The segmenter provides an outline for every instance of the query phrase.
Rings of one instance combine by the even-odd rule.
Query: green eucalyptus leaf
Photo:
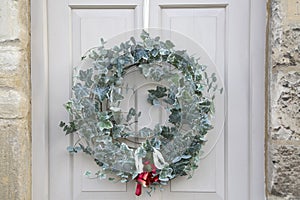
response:
[[[223,92],[223,88],[220,89],[220,94],[224,93]]]
[[[105,42],[106,43],[104,39],[102,38],[100,38],[101,45],[104,46]]]
[[[125,127],[125,125],[115,125],[112,130],[113,136],[114,138],[118,138],[122,137],[122,132],[124,131]]]
[[[134,37],[131,37],[130,40],[134,45],[136,45],[136,41]]]
[[[92,174],[91,171],[85,171],[84,176],[88,176],[88,177]]]
[[[151,50],[151,54],[153,57],[157,57],[159,54],[159,50],[155,48]]]
[[[99,179],[102,180],[106,179],[107,175],[104,173],[99,173],[98,176]]]
[[[121,179],[120,181],[121,183],[125,183],[129,181],[126,179]]]
[[[150,128],[145,127],[140,130],[139,131],[139,137],[145,138],[150,136],[154,133],[153,132]]]
[[[65,124],[62,120],[59,125],[60,127],[64,127],[65,125]]]
[[[142,32],[140,36],[144,41],[146,39],[149,38],[149,33],[144,30],[142,30]]]
[[[176,46],[169,40],[166,40],[165,45],[166,43],[166,47],[169,49],[171,49]]]
[[[181,112],[181,111],[177,109],[171,109],[171,115],[169,117],[169,122],[175,125],[179,124],[180,122],[181,124],[181,117],[182,119]]]
[[[157,86],[155,90],[148,90],[149,93],[154,96],[158,98],[161,98],[167,96],[167,88],[165,87]]]
[[[164,77],[166,75],[161,67],[151,67],[150,70],[150,76],[153,80],[158,82],[162,80]]]
[[[134,108],[130,108],[126,118],[126,121],[129,122],[136,114],[136,110]]]
[[[152,105],[157,106],[161,105],[160,101],[156,98],[154,98],[152,102]]]
[[[150,38],[146,38],[144,42],[145,42],[145,45],[146,49],[151,50],[153,49],[153,45],[155,44],[154,40],[153,40]]]
[[[94,66],[98,73],[102,75],[102,74],[106,74],[108,73],[108,69],[107,68],[106,63],[101,60],[97,60],[94,62]]]
[[[181,159],[181,157],[179,156],[175,158],[172,160],[172,163],[176,163],[180,161]]]
[[[104,129],[111,129],[113,126],[112,122],[109,120],[100,120],[97,124],[97,125],[102,132]]]
[[[182,155],[181,158],[184,159],[189,159],[193,156],[189,155]]]
[[[114,112],[120,112],[121,110],[121,108],[117,107],[110,107],[110,110]]]
[[[213,82],[217,82],[217,78],[214,76],[213,75],[212,80]]]
[[[82,151],[82,148],[80,146],[76,146],[75,148],[74,146],[74,151],[77,152]]]
[[[79,80],[83,81],[85,84],[85,86],[89,87],[93,84],[92,77],[93,73],[93,69],[91,68],[89,69],[85,70],[87,71],[80,70],[79,73]]]
[[[69,153],[73,153],[74,151],[74,147],[73,146],[69,146],[68,145],[67,150]]]
[[[163,48],[159,50],[160,55],[165,56],[170,54],[170,51],[167,49],[163,49]]]
[[[146,77],[148,77],[150,74],[150,66],[147,64],[143,64],[139,65],[140,70],[141,68],[142,74]]]
[[[112,91],[111,89],[110,100],[112,102],[118,102],[124,99],[123,95],[119,92],[122,92],[117,90],[118,89],[113,89]]]
[[[110,87],[106,86],[108,87],[98,87],[94,89],[94,93],[98,96],[99,100],[102,101],[107,98],[108,94],[109,90],[110,92]]]
[[[146,49],[141,48],[137,48],[137,50],[136,48],[134,52],[133,50],[134,63],[135,61],[135,63],[141,61],[142,59],[144,60],[148,60],[149,58],[149,57],[146,51],[144,50]]]
[[[74,86],[73,87],[73,91],[76,98],[79,99],[86,96],[89,96],[89,92],[88,88],[87,88],[80,83],[78,83]]]
[[[137,148],[135,153],[136,153],[137,156],[141,158],[142,158],[146,157],[147,151],[141,146]]]

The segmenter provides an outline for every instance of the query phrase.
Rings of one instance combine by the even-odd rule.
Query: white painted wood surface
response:
[[[223,81],[225,77],[225,51],[226,31],[225,26],[226,18],[226,4],[218,5],[213,5],[209,4],[205,5],[197,2],[181,2],[180,3],[173,1],[150,1],[150,27],[158,27],[164,29],[170,29],[178,32],[192,39],[206,50],[213,62],[215,62]],[[211,199],[225,199],[225,173],[224,175],[225,162],[224,133],[223,132],[217,144],[210,154],[205,159],[201,160],[199,167],[194,176],[190,181],[187,181],[182,178],[172,181],[170,188],[172,199],[181,199],[185,198],[190,199],[206,199],[207,194],[209,194]],[[193,5],[188,4],[193,3]]]
[[[142,9],[140,1],[63,1],[60,0],[56,1],[48,1],[49,43],[49,86],[49,126],[49,192],[50,200],[55,200],[60,199],[64,200],[75,199],[107,199],[131,199],[133,192],[128,192],[125,185],[119,184],[113,185],[113,183],[89,181],[83,175],[84,171],[90,168],[85,158],[75,157],[70,156],[65,150],[66,146],[70,145],[72,138],[65,137],[61,130],[57,125],[61,118],[67,120],[68,116],[61,106],[70,96],[70,92],[72,81],[72,67],[78,64],[81,55],[90,48],[99,45],[100,37],[107,39],[126,31],[141,27]]]
[[[115,6],[116,7],[101,9],[102,8],[91,9],[81,8],[77,6],[75,9],[72,9],[72,24],[73,30],[71,34],[73,35],[72,45],[73,61],[73,65],[80,63],[81,56],[88,50],[100,44],[100,38],[102,37],[106,40],[121,33],[141,27],[140,21],[139,21],[142,16],[138,14],[141,10],[135,10],[143,7],[129,6],[122,7],[121,4],[119,7]],[[99,181],[101,180],[93,180],[89,179],[83,175],[86,170],[91,170],[95,172],[97,171],[97,167],[91,158],[84,155],[76,155],[73,159],[72,174],[70,174],[73,178],[73,186],[72,190],[74,199],[98,199],[100,196],[104,199],[131,199],[133,192],[127,190],[126,184],[118,183],[115,184],[107,180]]]
[[[204,47],[217,66],[225,82],[228,94],[227,99],[227,119],[225,131],[221,136],[218,143],[211,153],[203,160],[193,179],[188,181],[175,180],[167,187],[163,193],[156,192],[151,199],[195,199],[214,200],[218,199],[235,200],[257,200],[264,199],[263,178],[263,145],[264,63],[265,4],[259,0],[249,0],[245,1],[233,0],[215,0],[212,4],[211,0],[150,0],[150,27],[157,27],[174,30],[183,33]],[[143,12],[142,1],[138,0],[58,0],[44,1],[33,0],[32,7],[32,40],[33,126],[33,200],[114,199],[134,199],[134,182],[127,185],[87,180],[82,175],[85,169],[93,167],[86,158],[77,155],[73,158],[65,150],[70,143],[71,138],[65,137],[58,125],[60,120],[67,120],[68,116],[61,105],[66,102],[70,95],[72,66],[78,62],[81,55],[88,49],[98,44],[99,37],[110,38],[124,31],[142,27]],[[147,195],[139,199],[148,199]]]

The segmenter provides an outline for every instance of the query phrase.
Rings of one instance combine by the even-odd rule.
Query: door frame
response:
[[[49,172],[48,133],[48,69],[48,45],[47,14],[47,0],[31,0],[31,71],[32,93],[32,200],[42,200],[49,200]],[[249,155],[247,155],[250,164],[249,177],[250,181],[249,186],[249,200],[257,200],[265,197],[265,187],[264,178],[265,174],[264,161],[265,115],[265,74],[266,68],[265,64],[266,28],[266,2],[259,0],[249,0],[250,6],[250,38],[249,42],[250,46],[250,50],[249,93],[250,103],[248,108],[250,113],[249,120],[250,118],[249,135]],[[228,161],[225,165],[228,171]]]

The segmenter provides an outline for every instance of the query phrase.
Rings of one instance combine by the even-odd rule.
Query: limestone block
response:
[[[273,100],[271,105],[272,109],[270,114],[271,116],[271,135],[272,139],[277,140],[295,140],[300,141],[300,79],[300,70],[298,71],[292,71],[288,72],[282,71],[278,72],[273,80],[272,100]]]
[[[21,52],[19,51],[0,51],[0,77],[11,77],[15,75],[17,71],[20,66],[21,56]]]
[[[300,1],[298,0],[287,0],[288,9],[286,10],[288,10],[287,15],[287,19],[291,22],[297,23],[298,22],[299,24],[300,20]]]
[[[19,29],[15,27],[19,27],[18,24],[18,19],[19,11],[17,6],[18,2],[19,1],[6,0],[2,0],[0,3],[0,42],[12,40],[14,40],[18,37],[20,29]]]
[[[1,200],[30,200],[31,188],[30,189],[31,182],[31,174],[30,170],[31,162],[30,156],[31,148],[30,137],[28,125],[28,120],[6,120],[0,119],[0,128],[1,132],[0,137],[0,197]]]
[[[30,85],[24,83],[28,82],[29,76],[29,72],[28,59],[26,51],[21,50],[11,50],[1,51],[1,47],[0,49],[0,87],[4,87],[17,88],[15,89],[23,88],[25,91],[27,87],[28,89]]]
[[[296,200],[300,200],[300,158],[300,145],[278,145],[272,144],[269,150],[270,160],[268,167],[271,173],[269,173],[269,193],[277,197],[281,197],[281,199]]]
[[[272,53],[274,48],[278,48],[281,46],[282,42],[282,33],[283,31],[282,22],[284,15],[282,11],[282,1],[280,0],[270,0],[271,4],[270,17],[271,29],[270,33],[269,33],[272,39],[270,41],[270,46],[272,46]]]
[[[276,45],[276,40],[272,40],[271,45],[272,43],[272,66],[273,68],[287,66],[299,66],[300,64],[300,22],[299,24],[287,26],[281,29],[285,29],[280,31],[280,38],[278,35],[277,42],[278,40],[281,42],[280,45]],[[275,31],[273,32],[279,32],[277,31],[279,30]]]
[[[28,96],[18,91],[10,89],[11,88],[0,88],[0,118],[12,119],[15,118],[23,118],[27,116],[29,111],[29,109]]]
[[[288,11],[288,7],[295,9],[297,5],[300,9],[300,0],[271,0],[271,20],[270,18],[271,25],[270,35],[271,35],[270,45],[272,54],[271,57],[271,62],[272,68],[280,67],[285,66],[295,66],[300,64],[300,21],[296,23],[292,23],[289,19],[289,15],[295,15],[295,11],[291,12]],[[300,15],[296,17],[300,19]]]

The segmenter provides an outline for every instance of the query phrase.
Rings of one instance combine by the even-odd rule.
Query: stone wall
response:
[[[30,33],[29,0],[1,0],[0,3],[0,200],[29,200],[31,197],[31,149],[30,120]]]
[[[270,11],[269,56],[269,107],[268,132],[266,165],[267,169],[267,191],[269,199],[273,200],[282,200],[286,199],[293,200],[300,200],[300,0],[271,0],[270,5]]]

